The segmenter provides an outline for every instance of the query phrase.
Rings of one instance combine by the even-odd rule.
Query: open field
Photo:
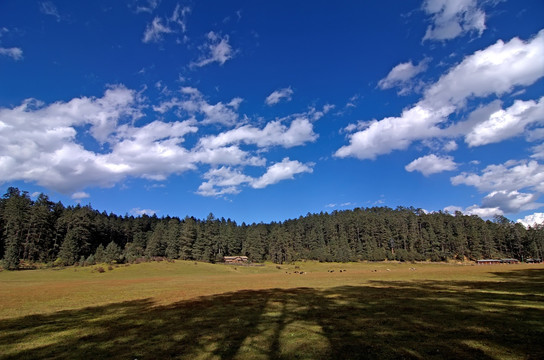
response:
[[[0,272],[0,359],[37,358],[105,358],[141,359],[180,358],[202,359],[385,358],[443,359],[448,358],[509,359],[536,359],[544,357],[544,265],[510,265],[478,266],[442,264],[353,263],[341,264],[299,263],[294,265],[247,267],[177,261],[120,266],[104,273],[93,271],[94,267]],[[305,271],[302,276],[293,271]]]

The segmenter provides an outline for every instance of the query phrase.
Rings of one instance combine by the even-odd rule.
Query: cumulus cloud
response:
[[[209,170],[203,177],[208,180],[200,185],[197,191],[198,194],[205,196],[217,196],[229,194],[236,194],[241,191],[239,185],[250,183],[254,180],[249,176],[245,175],[239,170],[224,166],[219,168]]]
[[[304,173],[313,173],[313,163],[304,164],[300,162],[295,160],[291,160],[288,158],[284,158],[282,161],[271,166],[267,169],[266,173],[257,179],[256,179],[250,184],[254,188],[260,189],[287,179],[293,179],[295,174]]]
[[[199,59],[191,64],[191,66],[202,67],[210,64],[216,62],[222,65],[234,56],[234,51],[229,43],[229,38],[227,35],[222,37],[212,31],[207,34],[208,41],[200,47],[202,54]]]
[[[0,182],[19,180],[31,181],[48,188],[65,193],[73,192],[89,186],[111,186],[127,176],[154,178],[164,178],[169,174],[181,172],[194,167],[188,151],[178,145],[183,135],[197,130],[190,123],[184,122],[164,123],[157,121],[141,127],[132,126],[133,121],[141,117],[140,102],[137,93],[122,86],[107,89],[102,98],[86,97],[76,98],[66,102],[57,102],[47,106],[33,99],[25,100],[23,104],[12,109],[0,108]],[[95,152],[87,149],[77,141],[77,133],[87,131],[97,142],[109,145],[110,152]]]
[[[306,143],[315,141],[318,137],[313,130],[313,125],[308,117],[296,117],[287,127],[282,120],[277,120],[267,123],[265,127],[261,129],[249,124],[215,135],[211,135],[201,138],[199,145],[205,148],[217,148],[233,144],[240,144],[255,145],[261,148],[275,146],[280,146],[287,148],[302,145]]]
[[[529,125],[535,123],[544,123],[544,96],[536,102],[531,100],[527,101],[516,100],[512,106],[504,110],[500,109],[490,114],[488,118],[475,126],[465,137],[465,142],[471,147],[500,142],[506,139],[522,134]]]
[[[531,148],[531,149],[533,153],[531,156],[531,158],[538,159],[544,159],[544,143],[539,145],[538,145]]]
[[[115,86],[105,90],[103,97],[85,97],[75,98],[67,102],[57,102],[47,105],[33,99],[25,100],[21,105],[11,108],[0,108],[0,183],[19,180],[28,181],[64,193],[72,193],[75,200],[87,197],[81,189],[98,186],[105,187],[113,186],[128,177],[134,177],[161,181],[172,175],[208,166],[212,167],[203,177],[205,181],[196,192],[202,195],[213,196],[236,193],[244,186],[260,188],[288,179],[301,172],[311,172],[312,164],[304,164],[287,158],[277,164],[271,165],[261,177],[253,178],[243,174],[245,166],[266,167],[267,159],[263,156],[270,146],[288,147],[301,145],[316,138],[311,122],[323,116],[327,109],[320,111],[313,109],[303,114],[296,114],[285,119],[272,121],[262,128],[247,125],[216,135],[209,135],[196,141],[192,148],[185,147],[185,138],[191,134],[196,134],[204,121],[198,121],[191,112],[184,115],[185,120],[169,121],[156,120],[136,126],[136,121],[142,121],[144,101],[140,94],[123,86]],[[203,118],[210,120],[213,116],[207,111],[207,107],[218,108],[204,101],[199,91],[193,88],[183,88],[182,93],[189,97],[177,101],[176,106],[202,113]],[[237,116],[235,111],[242,100],[236,97],[225,106]],[[79,140],[83,134],[88,138],[83,142]],[[99,145],[100,151],[92,150],[94,145]],[[255,146],[249,149],[240,148],[249,145]]]
[[[91,195],[85,192],[76,192],[72,194],[71,198],[76,200],[80,200],[85,198],[89,198],[90,196]]]
[[[394,67],[385,78],[379,81],[378,86],[382,89],[387,89],[395,87],[399,87],[399,94],[402,95],[407,94],[415,88],[412,79],[427,69],[429,59],[425,59],[415,66],[411,61],[399,64]]]
[[[537,202],[538,198],[544,193],[544,166],[539,164],[535,161],[510,161],[503,164],[487,166],[480,174],[464,172],[451,178],[452,185],[458,185],[462,184],[475,187],[480,191],[489,193],[482,199],[482,208],[495,208],[500,209],[501,213],[516,213],[528,210],[536,209],[544,205]]]
[[[399,117],[387,117],[383,119],[364,122],[365,128],[361,130],[357,125],[349,129],[358,131],[348,135],[349,143],[336,151],[335,156],[340,157],[352,156],[361,159],[373,159],[380,155],[387,154],[394,150],[406,149],[412,142],[434,137],[449,136],[456,132],[471,130],[454,125],[449,129],[441,129],[440,125],[448,120],[450,115],[464,108],[468,99],[483,98],[493,94],[499,96],[512,91],[516,86],[528,86],[534,83],[544,75],[544,70],[540,59],[544,58],[544,29],[533,39],[525,42],[515,37],[507,43],[500,40],[494,44],[467,57],[459,64],[453,67],[435,83],[427,88],[422,99],[410,108],[404,110]]]
[[[283,99],[287,100],[285,101],[290,101],[293,93],[293,90],[290,87],[277,90],[273,92],[265,99],[265,103],[270,106],[274,105],[278,103]]]
[[[139,208],[134,208],[130,210],[130,213],[136,216],[148,215],[149,216],[155,215],[157,212],[156,210],[148,209],[142,209],[138,207]]]
[[[477,32],[480,36],[486,28],[485,22],[486,16],[483,10],[479,8],[477,0],[426,0],[423,5],[423,9],[426,14],[430,15],[432,24],[428,27],[423,40],[448,40],[462,35],[468,32]]]
[[[406,165],[405,169],[409,172],[417,171],[421,172],[424,176],[428,176],[432,174],[439,173],[445,171],[449,171],[453,170],[457,168],[457,164],[453,160],[451,156],[440,157],[432,154],[414,160],[410,164]]]
[[[495,165],[489,165],[483,170],[481,175],[474,173],[470,173],[464,172],[451,178],[452,185],[458,185],[462,184],[475,187],[480,191],[513,191],[527,188],[542,193],[544,192],[544,165],[539,164],[537,161],[509,161],[503,164]]]
[[[544,224],[544,213],[535,213],[526,216],[522,219],[518,219],[517,222],[520,223],[526,227],[533,227],[536,225],[540,225]]]
[[[454,140],[450,140],[444,145],[443,150],[447,152],[449,152],[457,150],[458,146],[456,142]]]
[[[243,99],[237,97],[225,104],[221,102],[214,104],[209,103],[198,89],[190,87],[183,87],[181,90],[182,98],[175,97],[169,100],[163,102],[157,106],[153,106],[154,110],[162,114],[174,108],[184,111],[191,117],[202,116],[201,120],[202,124],[221,124],[225,126],[232,126],[236,124],[239,118],[237,111]]]
[[[296,174],[313,172],[313,163],[304,164],[298,161],[285,158],[280,162],[276,163],[268,167],[266,171],[262,176],[255,178],[244,174],[238,169],[227,167],[214,168],[208,171],[203,177],[206,181],[199,186],[197,193],[204,196],[219,196],[240,193],[240,186],[250,186],[255,189],[261,189],[284,180],[293,179]]]
[[[506,213],[516,213],[527,210],[532,210],[541,207],[543,204],[535,202],[541,196],[535,193],[531,194],[527,193],[521,193],[517,191],[506,191],[502,190],[500,191],[494,191],[484,197],[482,201],[482,206],[487,207],[495,207],[499,208]]]
[[[21,60],[23,57],[23,52],[21,48],[16,47],[8,48],[0,47],[0,56],[6,56],[10,57],[15,60]]]
[[[503,211],[497,207],[492,208],[482,207],[477,205],[473,205],[464,209],[458,206],[449,206],[443,209],[448,213],[453,214],[458,211],[466,215],[476,215],[484,219],[490,219],[497,215],[504,215]]]

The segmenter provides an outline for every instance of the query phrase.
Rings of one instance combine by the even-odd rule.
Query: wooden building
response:
[[[519,262],[519,260],[515,259],[499,259],[501,260],[493,259],[481,259],[476,261],[476,263],[479,265],[485,265],[504,264],[518,264]]]
[[[248,263],[248,257],[246,256],[225,256],[224,255],[223,260],[226,264],[237,264]]]
[[[490,259],[481,259],[476,261],[476,263],[479,265],[487,265],[500,264],[501,262],[500,260]]]
[[[501,263],[510,264],[517,264],[520,262],[516,259],[501,259],[500,261]]]

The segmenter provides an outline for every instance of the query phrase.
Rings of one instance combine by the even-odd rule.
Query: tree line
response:
[[[121,216],[95,210],[90,206],[65,206],[60,202],[54,203],[43,193],[34,200],[24,191],[11,186],[0,200],[0,258],[5,269],[18,269],[22,264],[45,263],[56,265],[92,264],[106,262],[131,262],[159,257],[210,262],[221,261],[224,255],[245,255],[255,262],[270,260],[279,264],[304,259],[330,262],[395,260],[406,261],[438,261],[486,258],[542,258],[544,246],[544,224],[526,228],[499,215],[491,221],[459,213],[451,214],[442,212],[426,213],[420,209],[400,207],[393,209],[386,207],[359,208],[328,213],[311,214],[282,222],[239,224],[229,219],[219,219],[210,214],[206,219],[147,216]]]

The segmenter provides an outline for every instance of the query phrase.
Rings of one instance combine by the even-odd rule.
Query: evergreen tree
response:
[[[26,192],[21,192],[16,188],[10,187],[4,197],[4,203],[2,216],[3,224],[4,254],[3,264],[4,268],[11,270],[18,269],[21,256],[22,245],[25,233],[28,231],[27,226],[31,201]]]
[[[101,263],[106,262],[105,250],[103,245],[101,243],[97,248],[94,255],[94,259],[96,263]]]
[[[63,265],[69,266],[74,264],[78,260],[79,256],[79,248],[78,243],[77,236],[75,231],[69,231],[64,240],[61,246],[58,257],[59,261]]]
[[[108,263],[117,262],[121,261],[121,256],[122,252],[120,248],[115,242],[111,241],[106,247],[104,251],[104,261]]]
[[[180,258],[186,260],[194,259],[193,254],[193,245],[197,238],[197,225],[195,219],[187,217],[184,220],[181,231],[180,238]]]

